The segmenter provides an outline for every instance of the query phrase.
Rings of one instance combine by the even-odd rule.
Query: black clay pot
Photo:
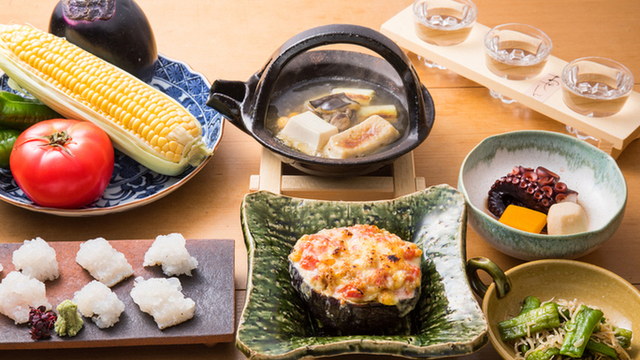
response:
[[[414,149],[426,139],[433,125],[435,114],[433,101],[428,91],[421,83],[410,61],[401,49],[390,39],[378,32],[368,28],[352,25],[329,25],[308,30],[297,35],[286,42],[274,53],[263,69],[256,73],[247,82],[216,80],[211,87],[207,105],[222,113],[232,124],[253,137],[286,163],[306,173],[319,176],[353,176],[366,174],[376,170]],[[402,137],[390,148],[368,156],[346,159],[337,159],[309,156],[281,144],[264,126],[271,102],[288,89],[300,87],[315,83],[324,84],[329,82],[364,84],[395,97],[404,109],[409,123]],[[352,44],[371,50],[380,56],[375,56],[355,51],[314,49],[321,46],[333,44]]]

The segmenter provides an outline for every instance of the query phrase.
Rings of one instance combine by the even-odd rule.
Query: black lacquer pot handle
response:
[[[510,280],[504,272],[495,263],[488,259],[483,257],[476,257],[468,260],[466,270],[470,285],[474,292],[483,299],[488,289],[487,285],[482,282],[477,272],[478,270],[482,270],[488,273],[492,278],[496,288],[496,293],[498,298],[503,298],[511,289],[511,284]]]
[[[207,105],[217,110],[226,118],[237,126],[241,126],[242,114],[241,108],[247,93],[247,86],[244,82],[238,81],[215,80],[210,89],[210,94]]]
[[[207,104],[220,112],[229,120],[245,132],[251,133],[254,121],[262,121],[267,111],[278,77],[285,66],[298,55],[317,47],[334,44],[347,44],[358,45],[373,51],[390,63],[400,76],[407,98],[407,105],[410,118],[420,119],[419,124],[424,124],[424,100],[420,81],[406,54],[391,39],[376,31],[365,27],[354,25],[328,25],[310,29],[300,33],[288,40],[274,53],[262,71],[258,72],[248,82],[216,80],[211,87]]]
[[[354,25],[337,24],[318,27],[302,32],[285,42],[273,56],[262,74],[256,96],[256,114],[265,114],[278,76],[287,63],[300,54],[317,47],[334,44],[348,44],[359,45],[375,52],[391,64],[400,76],[407,96],[407,104],[410,117],[424,118],[424,102],[419,79],[406,54],[391,39],[376,31],[365,27]]]

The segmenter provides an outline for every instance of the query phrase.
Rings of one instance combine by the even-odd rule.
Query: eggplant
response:
[[[292,285],[306,303],[314,317],[327,327],[340,331],[342,335],[383,335],[393,334],[400,328],[408,313],[416,307],[420,297],[420,287],[416,288],[413,297],[401,300],[398,305],[386,305],[378,302],[358,303],[346,301],[342,302],[338,299],[321,293],[313,289],[311,285],[305,281],[293,262],[289,258],[289,271]]]
[[[50,19],[49,32],[60,37],[64,37],[70,42],[114,65],[148,83],[152,79],[158,57],[154,35],[148,19],[140,7],[132,0],[60,0],[54,9]]]

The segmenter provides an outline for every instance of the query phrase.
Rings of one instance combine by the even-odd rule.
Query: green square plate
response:
[[[440,185],[393,200],[369,202],[346,202],[307,200],[276,195],[266,192],[251,193],[245,196],[241,213],[244,236],[248,251],[249,268],[246,299],[236,337],[236,345],[249,359],[295,359],[350,354],[381,354],[405,357],[429,357],[434,358],[468,354],[478,350],[487,343],[487,322],[471,290],[465,273],[466,255],[465,241],[466,231],[466,215],[463,195],[449,185]],[[409,314],[410,329],[406,334],[387,336],[335,336],[323,330],[311,316],[305,304],[292,287],[288,270],[287,257],[296,241],[304,234],[314,233],[322,229],[354,225],[355,224],[374,224],[418,244],[423,250],[422,273],[422,296],[415,310]]]

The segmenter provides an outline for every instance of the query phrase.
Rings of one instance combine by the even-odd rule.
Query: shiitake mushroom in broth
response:
[[[366,156],[384,150],[400,139],[406,127],[407,117],[398,99],[374,86],[367,87],[362,84],[353,84],[327,83],[320,85],[316,83],[303,85],[286,90],[272,101],[264,127],[284,145],[311,156],[342,159]]]

